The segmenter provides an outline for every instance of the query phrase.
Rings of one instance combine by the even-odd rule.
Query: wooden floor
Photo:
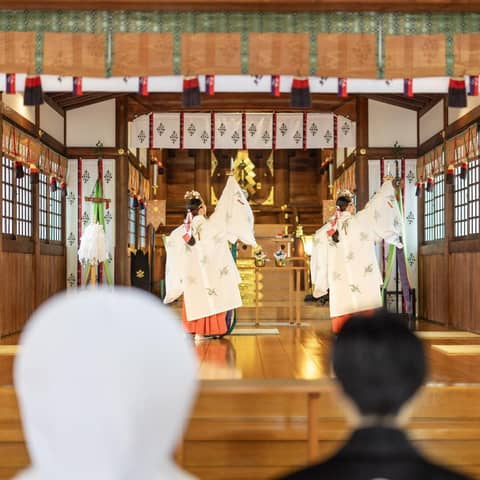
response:
[[[194,343],[201,363],[200,375],[202,379],[229,378],[258,379],[284,379],[317,380],[324,379],[330,381],[333,377],[329,360],[332,337],[329,320],[317,321],[307,320],[308,327],[279,326],[274,323],[264,322],[259,328],[278,328],[280,335],[239,336],[233,335],[220,340],[205,340]],[[417,322],[416,329],[420,332],[445,332],[445,338],[423,339],[429,359],[430,369],[428,381],[434,383],[480,383],[480,355],[446,355],[431,347],[434,345],[480,345],[480,335],[472,334],[463,338],[458,338],[455,331],[450,330],[453,336],[447,337],[449,330],[439,325],[428,322]],[[251,324],[238,323],[237,329],[254,328]]]
[[[318,458],[324,458],[334,452],[349,433],[332,387],[332,375],[329,358],[332,339],[329,320],[306,320],[307,327],[280,326],[267,321],[260,328],[278,328],[279,335],[233,335],[220,340],[207,340],[194,343],[200,362],[201,389],[185,437],[181,460],[184,467],[202,480],[230,479],[235,480],[269,479],[305,464],[307,460],[307,397],[296,389],[289,390],[289,385],[312,384],[321,391],[318,408]],[[422,394],[409,427],[409,432],[416,444],[434,459],[480,478],[480,355],[447,355],[435,349],[433,345],[480,345],[480,334],[458,339],[458,334],[431,323],[420,322],[416,326],[420,332],[445,332],[452,337],[423,339],[431,365],[428,383]],[[0,479],[7,479],[28,462],[12,381],[13,356],[0,355]],[[0,340],[3,345],[17,344],[18,335]],[[273,395],[267,389],[283,385],[282,393]],[[239,324],[237,328],[253,328],[252,325]]]

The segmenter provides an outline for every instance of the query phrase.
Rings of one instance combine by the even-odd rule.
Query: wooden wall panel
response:
[[[2,287],[0,290],[0,337],[19,331],[27,319],[34,309],[34,299],[35,295],[33,269],[34,256],[31,254],[0,252],[0,279]]]
[[[172,157],[167,155],[166,163],[167,197],[167,208],[182,206],[184,205],[184,196],[186,191],[191,190],[195,188],[195,153],[187,151],[173,151]]]
[[[34,267],[34,255],[21,253],[0,252],[0,279],[2,286],[0,290],[0,337],[19,332],[33,311],[42,302],[59,291],[65,288],[65,256],[54,256],[40,255],[37,262],[38,276],[41,280],[35,284]]]
[[[419,257],[419,300],[418,316],[421,318],[441,323],[447,325],[449,320],[448,313],[448,280],[446,275],[441,275],[440,272],[446,272],[447,260],[443,255],[424,255]]]
[[[40,255],[38,262],[39,262],[38,267],[40,271],[40,278],[43,280],[36,286],[37,290],[37,295],[38,305],[57,293],[65,289],[66,287],[66,262],[64,256],[54,256]]]
[[[289,204],[318,204],[321,210],[321,200],[318,196],[318,184],[320,180],[320,174],[319,169],[320,161],[315,151],[311,154],[307,151],[299,151],[294,157],[290,158],[289,165]]]
[[[451,325],[463,330],[480,331],[480,303],[478,294],[480,285],[479,273],[480,261],[480,253],[476,252],[466,252],[449,254],[450,282],[449,298],[451,321]]]

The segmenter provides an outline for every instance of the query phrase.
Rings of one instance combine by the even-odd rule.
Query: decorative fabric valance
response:
[[[0,19],[0,71],[7,73],[51,73],[55,75],[107,76],[135,76],[217,74],[268,74],[315,75],[323,77],[380,78],[426,76],[478,75],[480,71],[477,60],[480,47],[480,13],[444,13],[314,12],[267,12],[260,15],[256,12],[136,11],[3,10]]]
[[[133,196],[141,196],[147,202],[150,198],[150,180],[144,177],[140,170],[139,170],[131,163],[129,163],[129,175],[128,186],[129,194]]]
[[[61,155],[44,145],[38,140],[25,133],[8,122],[3,121],[3,138],[2,143],[4,156],[5,155],[29,168],[33,165],[37,167],[42,172],[49,176],[54,176],[61,180],[65,180],[67,173],[67,159]]]
[[[446,150],[446,161],[447,165],[452,164],[456,166],[464,162],[468,163],[473,160],[477,159],[479,155],[479,148],[477,134],[477,124],[474,124],[453,138],[447,141]]]
[[[130,144],[132,148],[213,149],[221,148],[228,149],[301,149],[332,148],[336,137],[338,148],[356,148],[356,123],[348,118],[328,113],[283,112],[209,113],[191,112],[179,113],[166,112],[139,116],[133,120],[130,132]]]
[[[418,159],[417,164],[417,179],[420,181],[425,181],[429,177],[433,177],[439,174],[444,173],[445,169],[445,157],[443,144],[436,147],[426,154]]]

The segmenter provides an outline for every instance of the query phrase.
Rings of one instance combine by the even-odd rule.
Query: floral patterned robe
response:
[[[255,245],[253,213],[244,194],[232,175],[228,180],[214,212],[209,218],[199,215],[194,217],[191,226],[196,242],[193,246],[189,246],[182,237],[185,232],[183,225],[175,229],[168,238],[166,248],[167,252],[166,275],[166,295],[163,303],[171,303],[183,294],[187,320],[192,321],[236,308],[242,305],[239,288],[240,277],[228,244],[239,240],[248,245]]]
[[[382,239],[401,248],[402,217],[395,199],[395,193],[391,181],[386,181],[378,192],[370,201],[363,210],[353,215],[348,212],[341,212],[337,224],[339,235],[339,242],[335,243],[327,233],[331,226],[329,222],[315,233],[311,264],[311,276],[314,287],[313,296],[319,297],[329,292],[330,316],[334,317],[382,307],[381,286],[383,282],[375,249],[375,242]]]

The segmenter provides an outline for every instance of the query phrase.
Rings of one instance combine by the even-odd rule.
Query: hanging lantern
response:
[[[38,74],[37,76],[27,76],[25,81],[24,96],[24,106],[33,106],[40,105],[44,103],[43,91],[42,89],[41,78]]]
[[[17,180],[23,178],[24,176],[23,164],[21,161],[17,160],[14,162],[15,176]]]
[[[468,164],[466,161],[462,161],[461,166],[460,173],[460,177],[462,180],[466,180],[468,171]]]
[[[422,192],[424,187],[424,185],[423,181],[417,181],[416,186],[416,190],[415,194],[417,197],[421,197],[422,196]]]
[[[448,106],[456,108],[463,108],[467,106],[467,98],[465,80],[463,79],[449,79],[448,98]]]
[[[30,181],[31,185],[38,184],[39,182],[39,170],[37,166],[33,163],[31,163],[29,168],[30,172]]]
[[[134,194],[133,197],[133,208],[139,208],[139,203],[138,198],[136,194]]]
[[[308,78],[294,78],[292,82],[291,93],[291,106],[301,108],[310,108],[312,104]]]
[[[454,182],[455,167],[452,163],[448,165],[447,169],[446,180],[446,184],[452,185]]]
[[[427,177],[426,191],[428,192],[432,192],[434,188],[434,177],[430,175],[430,176]]]
[[[184,77],[183,84],[183,103],[184,107],[199,107],[201,102],[200,92],[199,85],[198,77]]]
[[[58,189],[57,180],[55,176],[51,176],[50,179],[50,189],[52,193],[55,193],[57,190]]]

